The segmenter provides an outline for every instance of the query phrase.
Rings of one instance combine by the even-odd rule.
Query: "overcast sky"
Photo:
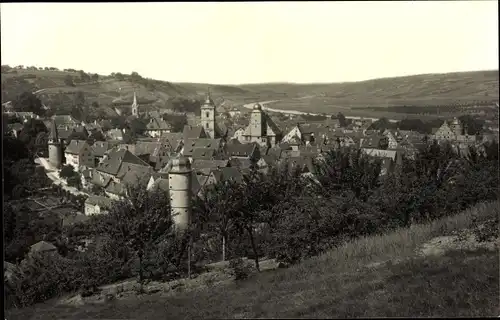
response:
[[[193,82],[227,84],[270,82],[339,82],[415,74],[498,69],[498,1],[347,2],[175,3],[70,3],[63,4],[23,3],[1,4],[1,62],[12,66],[19,65],[51,66],[61,68],[72,68],[103,74],[114,72],[128,73],[135,71],[145,77],[176,82]]]

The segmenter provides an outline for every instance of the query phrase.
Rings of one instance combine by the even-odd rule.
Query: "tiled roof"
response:
[[[197,159],[193,161],[192,165],[192,169],[196,170],[206,168],[211,169],[215,169],[219,168],[226,167],[228,166],[229,162],[228,160],[203,160]]]
[[[198,148],[215,149],[215,150],[219,149],[219,148],[221,144],[221,139],[211,139],[201,138],[199,139],[186,139],[184,142],[184,149],[183,154],[186,156],[191,156],[194,150],[194,149]]]
[[[206,136],[206,134],[202,126],[193,126],[185,125],[183,131],[183,138],[184,140],[191,139],[205,138]]]
[[[247,144],[229,144],[225,146],[225,152],[228,156],[237,157],[248,157],[252,156],[258,146],[254,143],[251,143]]]
[[[100,196],[94,195],[88,195],[90,196],[86,199],[85,204],[94,205],[98,205],[102,208],[110,208],[112,205],[114,201],[111,199],[107,197]]]
[[[127,190],[125,185],[121,183],[118,183],[111,181],[106,188],[105,191],[109,193],[117,195],[122,196],[126,195],[126,192]]]
[[[148,122],[146,126],[146,130],[156,131],[159,130],[171,130],[172,127],[171,124],[165,121],[161,118],[151,118],[149,122]]]
[[[103,157],[104,155],[112,146],[109,142],[105,141],[96,141],[92,146],[93,151],[94,155],[95,156],[99,157]]]
[[[242,158],[234,158],[228,161],[231,167],[236,167],[240,169],[247,169],[251,167],[252,166],[252,162],[250,159]]]
[[[222,168],[215,170],[213,170],[212,173],[214,176],[217,182],[219,182],[231,180],[239,183],[243,181],[243,176],[241,172],[236,168],[232,167],[224,167],[226,168]]]
[[[191,156],[193,160],[211,160],[215,159],[217,152],[215,149],[199,148],[195,148],[192,153]]]
[[[101,187],[107,187],[111,180],[111,178],[105,175],[100,173],[96,170],[93,170],[91,176],[91,183]]]
[[[136,164],[140,166],[150,166],[148,164],[133,154],[129,151],[122,148],[114,149],[108,150],[107,155],[107,159],[105,159],[98,165],[97,170],[113,175],[115,175],[118,173],[122,163]]]
[[[82,150],[85,146],[89,146],[87,142],[84,140],[72,140],[68,146],[66,148],[64,152],[70,154],[79,155]]]

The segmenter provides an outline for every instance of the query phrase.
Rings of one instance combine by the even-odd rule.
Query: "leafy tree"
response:
[[[172,231],[173,224],[170,215],[170,204],[167,197],[160,191],[149,192],[141,187],[130,187],[128,190],[128,199],[116,202],[107,215],[103,216],[100,222],[95,225],[99,234],[106,235],[119,241],[137,255],[139,262],[139,279],[141,283],[144,278],[143,267],[143,263],[153,249],[163,241],[169,232]]]
[[[125,78],[123,74],[119,72],[118,72],[114,74],[115,79],[119,81],[123,81]]]
[[[130,76],[131,80],[131,81],[136,82],[137,82],[143,79],[137,72],[132,72]]]
[[[75,85],[73,77],[70,75],[66,75],[64,78],[64,83],[66,86],[75,87]]]
[[[13,102],[13,106],[16,111],[27,112],[32,112],[37,115],[44,115],[44,110],[42,106],[41,100],[35,95],[31,92],[22,92]]]
[[[346,120],[346,118],[340,111],[337,115],[337,117],[339,121],[340,127],[346,127],[348,124]]]
[[[188,124],[187,117],[185,114],[179,115],[166,113],[162,115],[163,119],[164,120],[168,122],[172,125],[172,132],[180,132],[183,130],[184,126]]]
[[[235,209],[234,200],[238,199],[238,187],[236,183],[232,181],[226,181],[228,182],[214,184],[203,193],[203,200],[196,198],[194,207],[199,211],[199,216],[203,219],[202,223],[207,226],[207,232],[214,232],[220,236],[222,240],[222,261],[226,261],[226,248],[230,232],[234,225],[237,212]]]
[[[59,176],[62,178],[69,179],[73,177],[78,174],[74,170],[73,166],[68,164],[69,165],[64,165],[61,169]]]
[[[144,134],[144,133],[146,129],[146,125],[143,120],[136,118],[134,118],[129,121],[128,120],[127,126],[134,137],[135,136],[140,135]]]
[[[99,75],[96,73],[92,75],[92,79],[94,82],[98,82],[99,80]]]
[[[90,76],[82,70],[80,70],[79,73],[80,78],[82,82],[88,82],[90,80]]]

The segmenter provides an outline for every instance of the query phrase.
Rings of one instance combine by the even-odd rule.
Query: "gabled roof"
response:
[[[49,242],[44,241],[40,241],[30,247],[30,252],[42,252],[53,251],[57,251],[57,249],[54,245]]]
[[[262,157],[261,155],[261,160],[265,162],[268,165],[266,166],[271,166],[276,164],[279,158],[273,155],[263,155]]]
[[[80,154],[82,150],[86,147],[89,147],[88,143],[84,140],[72,140],[68,146],[66,148],[64,152],[70,154],[72,154],[76,155]]]
[[[93,170],[92,174],[91,175],[91,180],[90,182],[95,185],[102,187],[107,187],[111,180],[111,178],[105,175],[100,173],[96,170]]]
[[[213,139],[202,138],[198,139],[186,139],[184,142],[184,149],[183,154],[186,156],[191,156],[195,148],[217,149],[216,150],[220,147],[221,143],[221,139]]]
[[[206,138],[207,136],[202,126],[195,126],[185,125],[183,131],[183,140],[192,139]]]
[[[228,160],[204,160],[194,159],[192,165],[192,169],[195,170],[206,168],[211,169],[215,169],[219,168],[226,167],[228,166],[229,162]]]
[[[117,149],[117,147],[107,151],[107,159],[105,159],[100,163],[96,169],[103,172],[113,175],[115,175],[118,173],[122,163],[136,164],[140,166],[149,166],[149,164],[145,162],[133,154],[129,151],[122,148]]]
[[[117,195],[122,196],[126,195],[126,192],[127,190],[125,185],[121,183],[113,182],[115,181],[110,181],[110,182],[106,188],[105,189],[106,192]]]
[[[107,209],[111,207],[114,201],[111,199],[107,197],[100,196],[94,195],[88,195],[90,196],[86,199],[85,204],[93,205],[97,205],[101,207],[101,208],[105,208]]]
[[[134,154],[138,156],[145,155],[149,155],[153,153],[157,147],[158,147],[159,143],[158,141],[150,142],[141,141],[137,141],[135,144],[134,150]]]
[[[266,132],[267,130],[266,135],[269,136],[277,136],[282,134],[281,130],[279,128],[269,116],[265,113],[262,115],[265,117],[265,121],[267,125]]]
[[[142,183],[147,183],[147,181],[151,176],[153,172],[152,168],[143,167],[139,166],[132,165],[128,165],[126,171],[123,172],[123,176],[120,177],[121,183],[127,186],[138,186]],[[122,167],[126,167],[125,163]]]
[[[378,136],[370,136],[363,138],[362,142],[361,143],[361,148],[379,148],[381,140],[383,139],[383,137],[376,135]]]
[[[257,144],[253,143],[249,143],[247,144],[229,144],[225,146],[225,152],[228,156],[235,157],[251,157],[258,147]]]
[[[252,164],[252,162],[250,159],[244,158],[234,158],[230,160],[229,161],[229,165],[232,167],[236,167],[240,169],[246,169],[251,168]]]
[[[151,118],[149,122],[148,122],[146,126],[146,130],[154,131],[161,130],[171,130],[172,128],[171,124],[167,122],[161,118]]]
[[[215,149],[201,148],[196,148],[194,149],[193,150],[191,156],[193,160],[213,160],[216,156],[217,152]]]
[[[243,176],[241,172],[236,168],[232,167],[224,167],[226,168],[222,168],[215,170],[213,170],[211,174],[213,175],[217,183],[218,182],[228,181],[231,180],[240,183],[243,181]]]
[[[93,149],[94,156],[101,157],[105,156],[104,155],[112,146],[109,142],[105,141],[96,141],[92,146],[92,151]]]

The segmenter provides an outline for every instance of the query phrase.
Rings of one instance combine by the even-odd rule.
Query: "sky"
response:
[[[71,68],[101,74],[137,72],[144,77],[174,82],[190,82],[220,84],[283,82],[309,83],[314,82],[344,82],[405,75],[482,70],[498,70],[498,1],[478,1],[343,2],[298,2],[118,3],[4,3],[0,5],[1,21],[1,65],[25,65],[43,67]]]

